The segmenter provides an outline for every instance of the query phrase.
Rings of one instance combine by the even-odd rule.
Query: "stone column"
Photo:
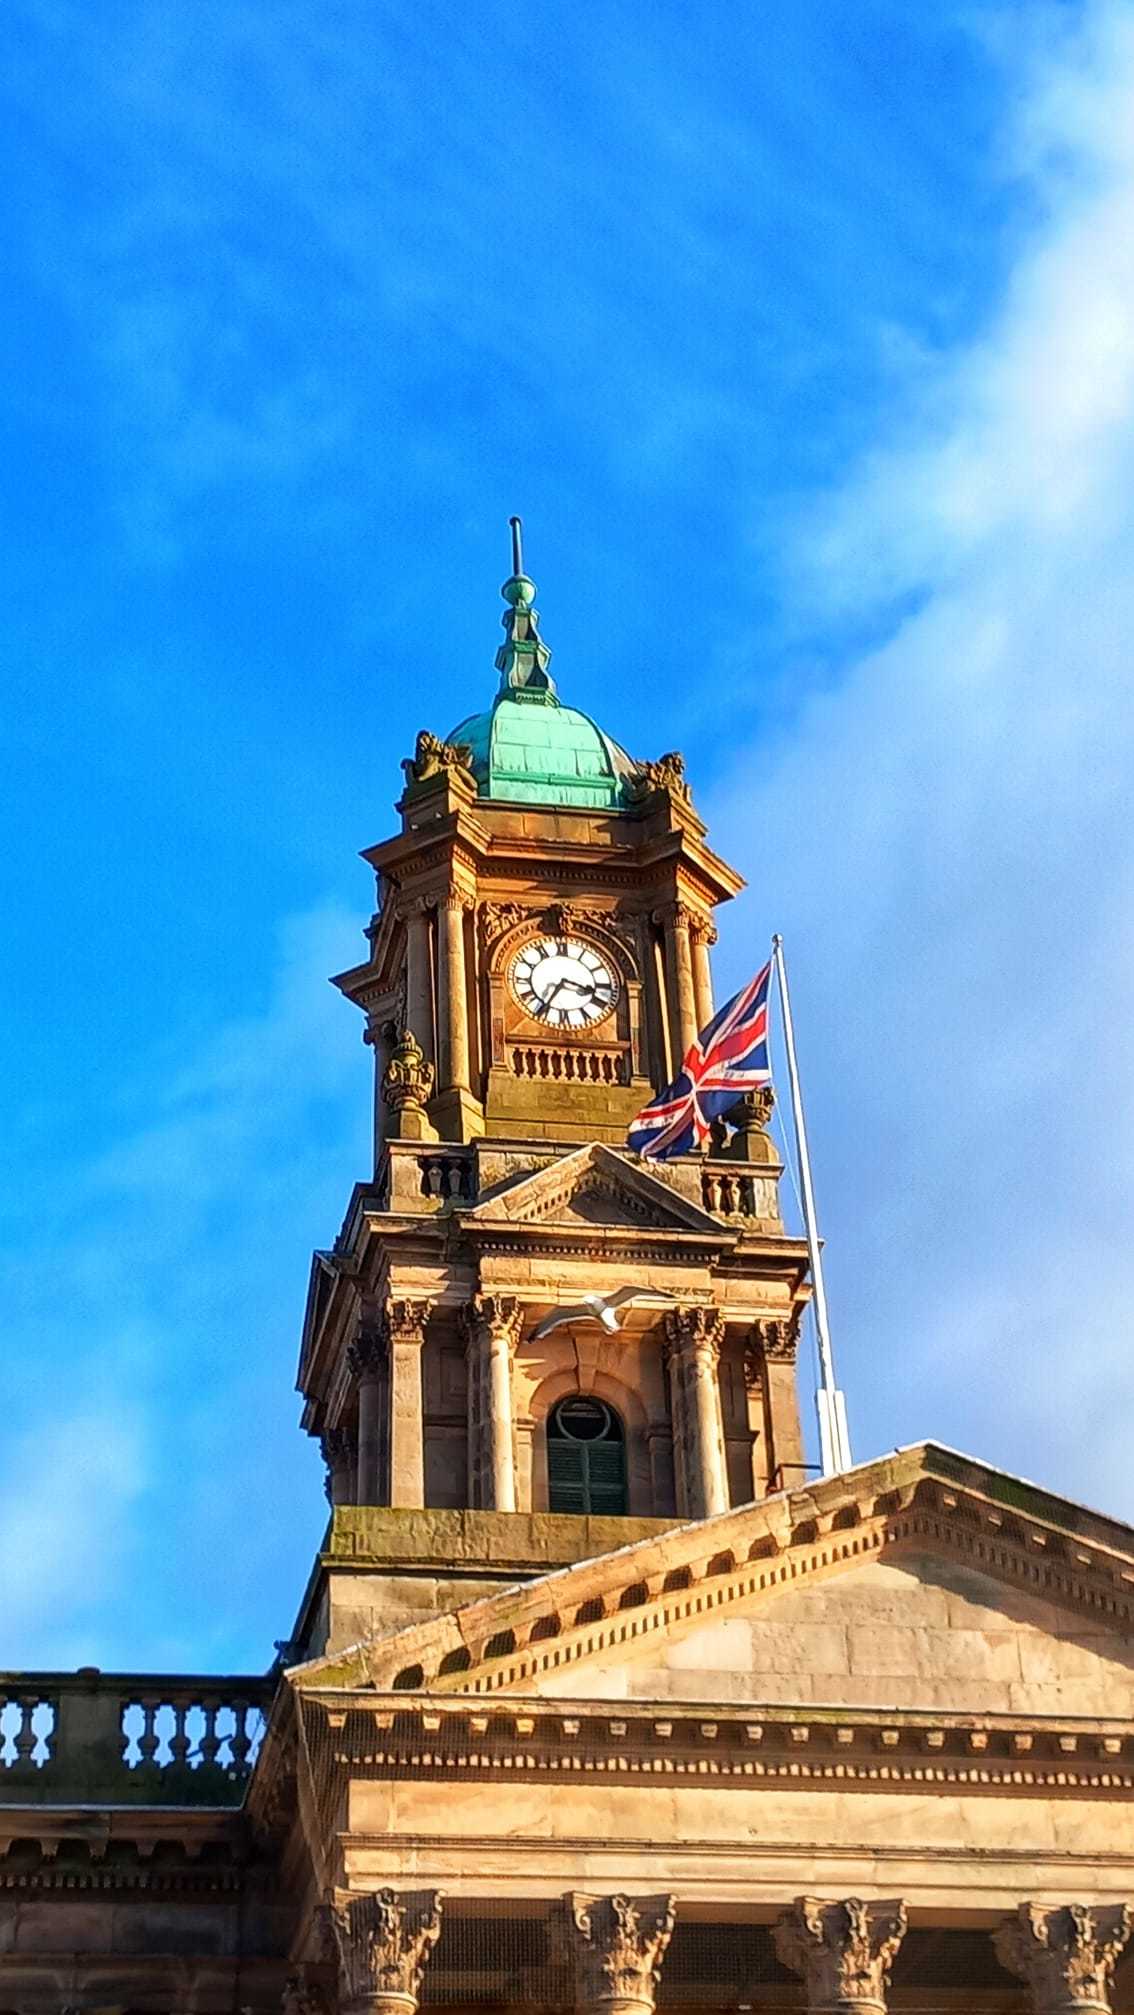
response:
[[[665,1893],[636,1898],[618,1894],[605,1897],[573,1893],[566,1898],[573,1939],[576,1979],[576,2006],[581,2010],[603,2011],[603,2015],[652,2015],[656,1999],[660,1968],[674,1928],[674,1897]]]
[[[676,1073],[698,1032],[697,1009],[694,985],[690,929],[692,914],[684,904],[673,903],[656,913],[656,920],[663,925],[665,934],[665,960],[670,1013],[671,1045],[674,1051],[673,1068]]]
[[[429,906],[423,897],[406,901],[401,910],[407,929],[406,1004],[406,1023],[421,1047],[427,1061],[433,1061],[435,1053],[433,994]]]
[[[1006,1920],[994,1936],[999,1961],[1029,1985],[1035,2015],[1100,2015],[1111,2008],[1111,1981],[1116,1960],[1130,1936],[1134,1915],[1125,1903],[1092,1907],[1079,1902],[1051,1907],[1021,1902],[1015,1916]]]
[[[809,2009],[816,2015],[884,2015],[890,1968],[907,1928],[907,1911],[902,1901],[868,1902],[853,1898],[829,1903],[812,1897],[801,1897],[772,1930],[779,1960],[805,1979]]]
[[[707,918],[696,916],[692,921],[691,932],[693,971],[693,984],[698,1032],[713,1018],[713,997],[712,978],[709,954],[711,948],[717,941],[717,931]]]
[[[372,1048],[374,1057],[373,1138],[373,1157],[374,1173],[378,1172],[385,1143],[388,1108],[384,1092],[384,1081],[390,1054],[391,1042],[388,1017],[369,1024],[364,1032],[364,1042]]]
[[[520,1325],[520,1312],[515,1297],[478,1292],[469,1306],[470,1474],[479,1487],[476,1493],[483,1508],[510,1512],[516,1509],[511,1353]]]
[[[695,1307],[668,1311],[665,1320],[666,1334],[676,1361],[675,1396],[684,1416],[674,1427],[683,1444],[685,1485],[692,1516],[711,1516],[730,1507],[724,1459],[724,1441],[718,1373],[720,1340],[724,1322],[718,1309]]]
[[[382,1315],[387,1345],[389,1406],[388,1431],[390,1482],[389,1500],[392,1507],[417,1508],[424,1507],[424,1417],[422,1375],[422,1355],[425,1327],[432,1305],[429,1301],[390,1300]]]
[[[441,1899],[438,1891],[396,1891],[386,1887],[370,1895],[336,1890],[330,1912],[340,1971],[340,2015],[416,2015],[423,1972],[441,1931]]]
[[[467,898],[451,890],[438,901],[438,1088],[443,1092],[452,1089],[467,1090],[470,1085],[467,994],[464,949],[464,914],[469,905]]]
[[[380,1325],[367,1325],[360,1328],[357,1338],[347,1349],[347,1366],[358,1387],[358,1432],[356,1474],[356,1494],[359,1505],[374,1505],[380,1501],[382,1440],[381,1425],[381,1391],[386,1361],[386,1344]]]
[[[764,1439],[769,1477],[769,1489],[794,1488],[805,1482],[804,1455],[796,1376],[798,1323],[784,1319],[766,1318],[754,1322],[746,1355],[751,1352],[762,1383]]]
[[[355,1473],[357,1452],[357,1439],[346,1427],[336,1426],[326,1430],[321,1439],[321,1449],[327,1470],[325,1489],[328,1501],[332,1507],[351,1503],[354,1498]]]

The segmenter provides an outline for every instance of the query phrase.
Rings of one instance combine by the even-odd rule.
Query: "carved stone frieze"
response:
[[[773,1935],[779,1960],[804,1978],[811,2010],[884,2009],[890,1968],[907,1928],[907,1911],[902,1901],[868,1902],[853,1898],[831,1903],[807,1896],[798,1898],[790,1911],[774,1926]]]
[[[568,1899],[577,1981],[577,2001],[580,2008],[652,2009],[656,1999],[660,1969],[675,1923],[675,1898],[667,1893],[636,1898],[620,1894],[603,1897],[574,1893]]]
[[[413,790],[441,774],[458,775],[467,783],[474,783],[471,769],[472,751],[468,744],[446,743],[428,730],[418,732],[413,758],[403,759],[401,766],[405,775],[407,789]]]
[[[1006,1920],[995,1934],[996,1953],[1004,1967],[1029,1983],[1036,2015],[1063,2015],[1063,2011],[1109,2010],[1111,2003],[1111,1983],[1115,1963],[1134,1927],[1134,1914],[1126,1903],[1095,1907],[1076,1902],[1049,1908],[1026,1902],[1019,1905],[1015,1916]]]
[[[342,1984],[341,2000],[346,2010],[410,2010],[416,2007],[424,1968],[439,1937],[441,1925],[441,1896],[436,1890],[398,1892],[387,1887],[368,1895],[336,1890],[331,1913]]]

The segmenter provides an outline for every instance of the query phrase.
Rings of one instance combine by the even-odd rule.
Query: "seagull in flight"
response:
[[[593,1293],[585,1295],[580,1303],[558,1308],[534,1329],[530,1341],[539,1341],[561,1325],[582,1321],[598,1321],[609,1334],[617,1334],[622,1327],[617,1311],[641,1301],[673,1303],[676,1297],[659,1291],[625,1286],[606,1296]]]

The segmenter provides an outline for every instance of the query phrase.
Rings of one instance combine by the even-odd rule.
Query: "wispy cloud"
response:
[[[3,1255],[10,1397],[0,1510],[7,1657],[16,1663],[265,1664],[289,1619],[324,1512],[317,1465],[289,1400],[310,1247],[332,1235],[352,1180],[365,1168],[366,1064],[352,1019],[323,976],[349,956],[358,922],[331,905],[286,921],[268,999],[258,1012],[215,1030],[174,1067],[164,1054],[138,1060],[124,1083],[117,1140],[94,1156],[77,1155],[18,1246]]]
[[[1103,0],[1037,42],[1004,158],[1023,180],[1031,214],[999,307],[977,339],[926,364],[903,388],[905,417],[836,494],[809,512],[791,581],[819,624],[890,614],[891,639],[806,703],[772,753],[746,754],[714,809],[718,836],[748,859],[760,915],[789,931],[799,981],[846,1381],[863,1450],[928,1434],[953,1440],[1119,1511],[1134,1512],[1125,1423],[1134,1399],[1134,1252],[1128,1230],[1134,1167],[1134,719],[1129,658],[1134,625],[1134,140],[1134,10]]]

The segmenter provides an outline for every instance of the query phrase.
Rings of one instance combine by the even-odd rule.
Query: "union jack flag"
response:
[[[628,1146],[644,1156],[665,1160],[691,1151],[705,1141],[712,1121],[722,1116],[746,1092],[771,1081],[768,1035],[769,995],[772,965],[770,960],[756,977],[722,1007],[690,1047],[677,1079],[642,1109],[628,1131]]]

